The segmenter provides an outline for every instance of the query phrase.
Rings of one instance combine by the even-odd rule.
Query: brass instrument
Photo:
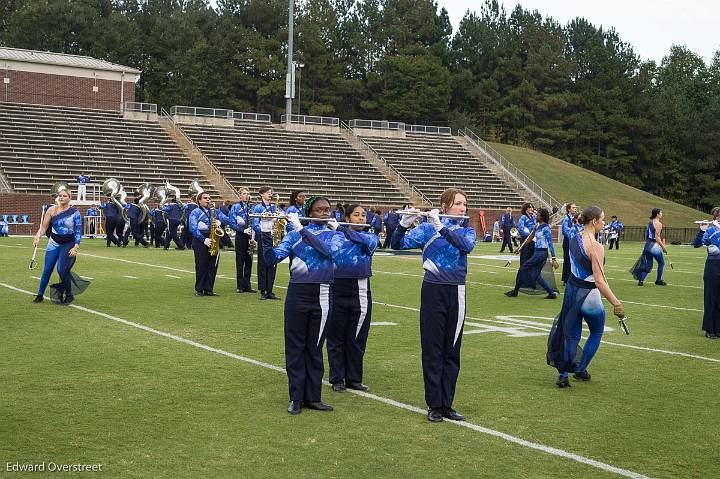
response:
[[[197,201],[197,197],[202,193],[205,191],[202,187],[197,179],[194,179],[191,183],[188,190],[191,197],[194,201]]]
[[[138,223],[142,223],[146,220],[150,213],[150,209],[147,205],[148,200],[153,197],[155,191],[155,187],[146,182],[139,185],[136,191],[137,196],[139,196],[138,205],[142,212],[142,213]]]
[[[510,231],[510,236],[513,238],[518,238],[519,236],[519,231],[516,227],[512,227]]]
[[[129,220],[127,213],[123,205],[125,202],[126,194],[119,180],[113,177],[106,179],[102,186],[103,193],[116,205],[126,224]]]
[[[228,236],[230,239],[234,239],[236,236],[236,232],[233,228],[228,225],[229,226],[226,226],[224,230],[224,234]]]
[[[217,225],[216,211],[214,202],[210,205],[211,209],[211,215],[209,229],[210,227],[210,233],[209,238],[211,243],[209,249],[209,254],[214,257],[218,255],[219,249],[219,239],[226,233],[221,227]]]
[[[171,193],[173,195],[175,202],[176,200],[179,204],[181,200],[181,194],[180,189],[174,186],[165,178],[164,188],[168,199],[166,202],[170,202],[173,198],[170,197]]]
[[[55,205],[59,205],[58,196],[61,190],[67,191],[71,195],[71,191],[67,182],[62,181],[58,181],[53,184],[51,188],[51,193],[54,197],[54,201]]]
[[[277,214],[278,216],[277,220],[273,225],[272,237],[273,241],[273,246],[279,245],[286,233],[286,229],[287,219],[285,215],[281,214]],[[273,198],[275,202],[275,208],[277,212],[279,209],[279,201],[280,199],[279,194],[276,193]]]

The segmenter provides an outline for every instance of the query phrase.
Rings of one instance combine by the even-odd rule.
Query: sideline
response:
[[[448,424],[466,428],[516,444],[526,448],[534,449],[548,454],[564,458],[605,471],[636,479],[648,479],[645,475],[605,463],[557,448],[533,442],[499,431],[468,422],[444,421],[444,424]],[[78,310],[114,321],[118,323],[214,353],[278,372],[286,373],[284,368],[220,349],[179,336],[88,308],[73,304],[68,305]],[[428,412],[424,409],[370,393],[352,390],[347,390],[351,393],[408,411],[423,415]],[[32,296],[34,293],[4,283],[0,283],[5,288]],[[329,382],[323,381],[324,385],[329,386]]]

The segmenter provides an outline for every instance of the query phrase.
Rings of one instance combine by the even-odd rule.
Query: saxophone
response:
[[[209,206],[211,206],[211,216],[209,228],[210,228],[210,233],[209,238],[211,243],[209,249],[209,254],[214,257],[218,255],[219,249],[219,240],[225,233],[223,229],[216,224],[216,213],[215,204],[213,203]]]
[[[283,216],[276,219],[273,225],[272,234],[273,246],[278,246],[282,240],[286,232],[287,219]],[[279,201],[280,199],[278,194],[274,195],[275,204],[275,208],[276,212],[275,215],[279,215]]]

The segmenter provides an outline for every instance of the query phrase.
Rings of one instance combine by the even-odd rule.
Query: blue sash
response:
[[[46,230],[46,235],[51,238],[58,244],[66,244],[70,242],[74,241],[75,237],[74,232],[70,234],[58,234],[52,232],[52,226],[56,223],[65,218],[73,215],[77,210],[71,207],[66,210],[62,212],[52,216],[51,220],[51,224],[47,231]]]

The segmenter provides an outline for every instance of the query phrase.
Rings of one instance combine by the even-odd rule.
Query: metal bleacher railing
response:
[[[451,135],[452,131],[450,127],[424,126],[426,125],[405,125],[405,131],[412,133],[426,133],[430,134]]]
[[[501,173],[506,182],[511,185],[514,184],[516,188],[520,188],[525,190],[532,194],[544,207],[550,209],[555,205],[560,205],[560,202],[527,176],[487,143],[476,135],[473,131],[467,128],[463,128],[458,131],[459,135],[463,137],[469,142],[481,151],[498,166]]]
[[[354,129],[348,124],[343,121],[340,122],[340,126],[348,131],[358,140],[360,145],[372,155],[373,155],[396,177],[398,181],[406,185],[407,188],[420,198],[428,205],[433,205],[432,201],[423,193],[419,190],[381,155],[361,137],[355,133]],[[365,128],[364,126],[360,126],[357,128]]]
[[[339,127],[340,122],[339,118],[333,117],[312,116],[304,115],[291,115],[291,123],[296,124],[314,125],[335,127]],[[281,124],[287,123],[287,115],[283,114],[281,117]]]
[[[219,118],[234,119],[234,114],[233,110],[227,109],[204,108],[200,107],[182,106],[174,106],[170,108],[170,115],[175,116],[195,116]]]
[[[232,117],[237,120],[246,121],[256,122],[261,123],[271,123],[271,114],[264,114],[243,112],[233,111]]]
[[[136,102],[132,102],[126,101],[124,104],[124,110],[129,111],[139,112],[146,113],[157,113],[157,104],[151,103]]]
[[[405,131],[405,123],[399,122],[393,122],[382,120],[374,120],[354,119],[349,121],[348,121],[347,125],[351,128],[374,129],[382,130],[401,131]]]

